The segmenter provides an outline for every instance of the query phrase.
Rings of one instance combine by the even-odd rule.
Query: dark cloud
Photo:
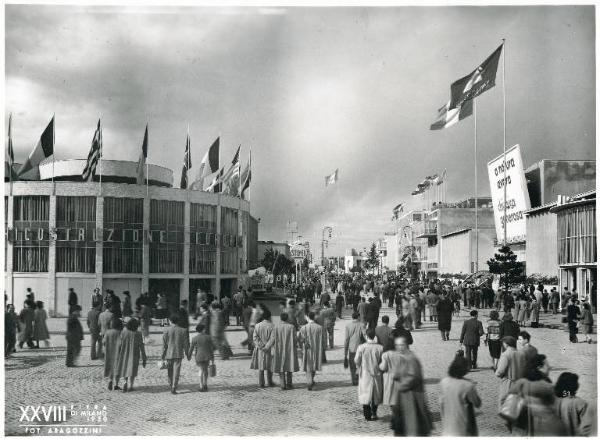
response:
[[[421,202],[409,193],[425,176],[448,169],[448,199],[458,199],[473,195],[473,117],[441,133],[428,130],[439,108],[449,97],[449,84],[472,70],[506,38],[507,144],[521,143],[526,166],[541,159],[595,158],[595,28],[593,7],[461,7],[232,9],[198,8],[75,7],[28,5],[6,5],[6,110],[14,113],[14,141],[17,159],[23,160],[52,114],[57,113],[57,158],[86,157],[97,118],[102,114],[106,158],[136,160],[147,120],[150,125],[150,161],[172,168],[178,182],[187,125],[192,135],[192,162],[197,163],[215,136],[222,134],[223,161],[228,161],[236,146],[242,144],[244,161],[251,146],[253,154],[252,212],[261,219],[261,239],[284,240],[287,219],[298,221],[301,234],[317,247],[323,225],[334,225],[334,239],[328,253],[342,255],[345,248],[366,246],[390,228],[391,208],[401,201],[416,207]],[[477,99],[479,194],[489,194],[485,164],[502,151],[502,100],[500,75],[495,88]],[[340,184],[325,188],[324,176],[340,168]]]

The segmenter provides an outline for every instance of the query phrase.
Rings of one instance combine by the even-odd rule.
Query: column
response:
[[[55,232],[56,228],[56,216],[57,202],[55,194],[49,197],[49,244],[48,267],[48,280],[46,302],[47,303],[49,316],[56,316],[57,312],[56,307],[57,307],[56,288],[56,236]],[[8,210],[12,213],[12,209]]]
[[[149,292],[149,266],[150,242],[148,236],[150,229],[150,198],[146,197],[143,204],[143,239],[142,272],[141,293]]]
[[[216,257],[215,264],[216,268],[215,279],[213,294],[219,300],[221,296],[220,292],[221,286],[221,249],[222,233],[221,210],[221,206],[220,202],[221,198],[220,192],[218,196],[217,215],[217,223],[216,246]]]
[[[103,232],[103,209],[104,201],[103,197],[99,196],[96,199],[96,242],[95,275],[96,276],[95,283],[95,287],[100,289],[101,293],[103,293]]]
[[[7,296],[9,299],[9,303],[14,303],[13,261],[14,238],[12,239],[5,239],[6,251],[6,275],[5,279],[6,283],[5,287]],[[13,204],[14,198],[11,194],[8,198],[7,212],[4,213],[7,215],[7,229],[12,229],[14,235],[14,229]]]
[[[189,276],[190,254],[190,202],[185,200],[184,207],[184,233],[183,256],[183,278],[180,284],[180,302],[183,300],[189,300]]]

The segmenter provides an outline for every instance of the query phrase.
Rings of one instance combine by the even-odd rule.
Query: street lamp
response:
[[[324,265],[325,268],[326,264],[324,256],[324,248],[327,241],[325,239],[325,233],[328,232],[328,236],[331,240],[332,232],[333,228],[329,226],[325,226],[322,231],[321,252],[321,260],[323,267]]]

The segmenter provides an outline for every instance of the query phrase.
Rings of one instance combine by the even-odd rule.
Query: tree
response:
[[[525,275],[525,267],[523,262],[517,261],[517,256],[512,251],[509,246],[505,245],[499,249],[499,253],[496,253],[493,258],[487,261],[490,273],[496,274],[500,275],[500,285],[504,287],[504,291],[508,291],[510,287],[524,282],[526,278]]]
[[[262,266],[269,271],[271,271],[275,262],[276,257],[277,259],[278,252],[273,250],[272,248],[265,250],[264,256],[261,262]]]
[[[365,263],[367,269],[374,269],[379,266],[379,257],[375,243],[372,243],[372,244],[368,253],[366,262]]]

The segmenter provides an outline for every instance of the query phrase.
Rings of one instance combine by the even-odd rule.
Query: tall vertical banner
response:
[[[495,225],[498,243],[502,243],[504,239],[504,185],[506,185],[506,235],[507,243],[521,242],[525,240],[526,234],[526,218],[524,212],[530,208],[530,202],[520,148],[518,144],[506,150],[506,162],[504,163],[504,153],[488,163],[488,170],[494,213]],[[506,181],[503,175],[506,166]]]

